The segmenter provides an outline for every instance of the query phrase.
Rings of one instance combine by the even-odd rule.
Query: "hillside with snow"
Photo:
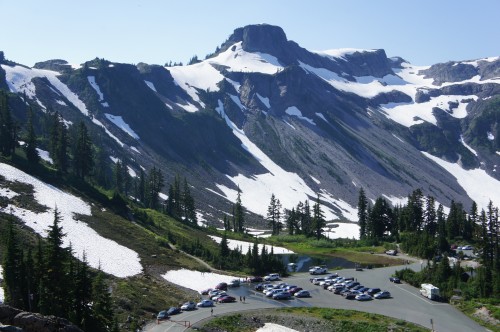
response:
[[[91,215],[91,206],[78,197],[62,191],[31,176],[7,164],[0,163],[0,174],[6,181],[23,183],[33,186],[34,198],[37,203],[48,209],[44,213],[39,213],[11,204],[1,208],[2,212],[16,216],[28,227],[43,237],[47,236],[48,229],[54,222],[54,212],[56,208],[60,216],[60,224],[65,234],[63,246],[67,247],[71,246],[76,257],[80,259],[85,255],[90,266],[96,269],[100,267],[103,271],[118,277],[126,277],[135,275],[142,272],[142,267],[139,256],[135,251],[101,236],[85,223],[79,220],[79,215]],[[13,198],[20,194],[0,185],[0,197]]]

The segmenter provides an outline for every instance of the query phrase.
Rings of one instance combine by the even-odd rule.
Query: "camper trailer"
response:
[[[421,284],[421,287],[420,292],[423,296],[432,300],[437,300],[441,297],[440,296],[439,288],[434,286],[431,284]]]

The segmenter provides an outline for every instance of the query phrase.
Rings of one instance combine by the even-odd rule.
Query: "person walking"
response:
[[[246,299],[244,295],[243,297],[243,303],[244,301],[244,304]]]
[[[213,308],[211,308],[211,316],[213,316]]]

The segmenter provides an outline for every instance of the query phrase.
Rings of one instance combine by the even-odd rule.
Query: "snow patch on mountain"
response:
[[[92,119],[92,122],[102,128],[103,128],[107,135],[117,142],[121,147],[124,147],[126,145],[122,142],[107,129],[102,122],[101,122],[94,117]]]
[[[102,237],[85,223],[77,219],[79,215],[91,215],[91,207],[81,199],[56,188],[41,181],[9,165],[0,163],[0,174],[10,181],[16,181],[33,185],[34,197],[38,203],[48,208],[47,212],[37,213],[10,204],[4,208],[4,212],[12,213],[37,233],[46,237],[49,226],[53,224],[55,207],[59,211],[61,220],[60,225],[66,235],[63,240],[66,247],[71,245],[76,256],[82,259],[84,252],[91,267],[97,268],[100,266],[103,271],[119,277],[126,277],[141,273],[142,268],[138,254],[132,250],[120,245],[113,241]]]
[[[259,328],[256,332],[299,332],[297,330],[280,325],[273,323],[265,323],[264,326]]]
[[[233,95],[229,94],[228,94],[231,100],[243,111],[246,109],[244,105],[241,102],[241,101],[238,96]]]
[[[426,152],[422,152],[426,157],[432,160],[456,178],[458,183],[467,193],[469,197],[477,203],[479,209],[483,208],[486,209],[490,199],[496,207],[500,202],[500,182],[488,175],[485,171],[481,169],[465,170],[455,163],[447,162]]]
[[[135,139],[139,140],[140,138],[139,137],[130,127],[123,119],[121,116],[116,116],[111,114],[105,113],[105,117],[119,128],[129,135]]]
[[[206,106],[201,101],[198,95],[197,89],[215,91],[219,91],[219,87],[217,85],[220,81],[224,79],[224,76],[207,61],[203,61],[192,65],[184,66],[175,66],[166,68],[172,75],[176,84],[188,93],[190,97],[204,107]]]
[[[99,98],[99,102],[104,102],[104,96],[100,89],[100,88],[95,79],[95,76],[88,76],[87,78],[89,83],[96,92],[98,94]]]
[[[227,71],[238,72],[254,72],[266,74],[274,74],[283,69],[284,68],[276,57],[265,53],[255,52],[250,53],[243,50],[241,41],[233,45],[226,50],[215,57],[204,61],[211,63],[225,66]]]
[[[149,81],[145,80],[144,81],[149,88],[155,92],[157,92],[157,91],[153,83]]]
[[[323,229],[323,234],[327,237],[331,239],[344,238],[355,239],[359,239],[360,228],[358,224],[350,223],[337,223],[338,226],[333,228],[329,228],[327,227]]]
[[[469,151],[477,157],[478,155],[477,153],[473,148],[466,144],[463,138],[463,135],[460,135],[460,140],[459,138],[460,143],[464,145]]]
[[[185,104],[176,103],[176,105],[182,108],[188,112],[193,113],[198,111],[200,109],[194,105],[188,102]],[[200,104],[204,105],[203,103]]]
[[[290,106],[292,107],[288,107],[285,111],[285,113],[291,116],[294,116],[302,120],[304,120],[308,122],[313,125],[316,125],[314,121],[314,120],[311,119],[303,116],[301,111],[295,106]]]
[[[271,107],[270,103],[269,98],[261,96],[261,95],[257,93],[258,94],[256,94],[260,101],[269,109],[271,108]]]
[[[227,239],[228,243],[228,247],[232,250],[240,249],[244,255],[248,250],[248,249],[252,250],[254,244],[251,242],[241,241],[239,240]],[[268,253],[271,252],[271,248],[274,254],[293,254],[294,252],[282,247],[278,247],[270,245],[258,244],[259,253],[261,252],[264,245]],[[221,237],[209,235],[209,237],[219,244],[221,243],[222,239]]]
[[[279,198],[284,208],[292,209],[299,201],[311,200],[317,194],[295,173],[287,172],[275,163],[262,151],[252,142],[248,138],[242,130],[232,123],[225,113],[224,107],[222,102],[218,99],[218,105],[215,110],[225,119],[228,126],[232,129],[233,133],[242,143],[242,147],[255,157],[269,172],[262,174],[255,174],[248,177],[242,174],[234,176],[226,176],[242,190],[241,197],[243,205],[249,210],[260,215],[266,215],[269,201],[272,194]],[[223,192],[226,198],[231,201],[235,201],[237,196],[237,191],[220,184],[216,184],[219,190]],[[331,209],[322,206],[326,219],[333,219],[338,217]],[[334,199],[325,195],[327,201],[332,202]],[[340,201],[338,204],[343,205]]]
[[[341,48],[337,49],[333,49],[320,51],[311,51],[322,56],[328,57],[334,59],[334,60],[338,59],[342,59],[345,60],[347,55],[351,55],[355,53],[360,53],[375,52],[378,50],[374,49],[366,49],[346,48]]]
[[[49,152],[38,148],[36,148],[37,151],[40,158],[45,161],[51,164],[53,164],[53,161],[51,157],[50,156]]]
[[[496,138],[495,137],[493,134],[494,133],[488,132],[487,131],[487,136],[488,140],[492,141]]]

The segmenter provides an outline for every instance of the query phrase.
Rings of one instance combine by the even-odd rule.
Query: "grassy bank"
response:
[[[306,330],[312,332],[334,331],[353,332],[384,332],[389,331],[398,332],[429,331],[420,326],[400,320],[380,315],[350,310],[346,310],[325,308],[295,308],[288,308],[257,310],[242,313],[226,315],[212,319],[201,326],[196,328],[200,331],[207,332],[223,331],[232,332],[252,332],[265,325],[265,323],[270,322],[298,330],[302,331]]]

